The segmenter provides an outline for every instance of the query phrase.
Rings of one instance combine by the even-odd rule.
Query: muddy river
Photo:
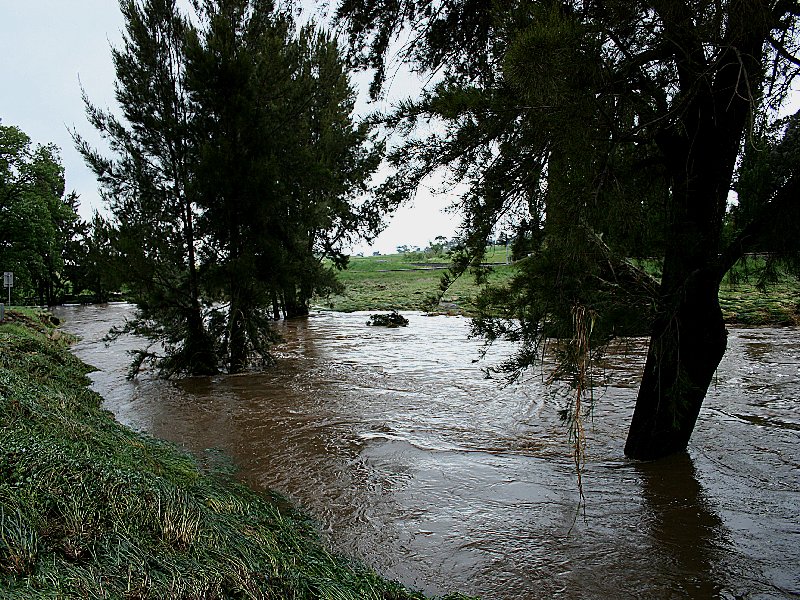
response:
[[[176,382],[125,379],[129,351],[137,341],[128,337],[108,347],[100,340],[112,324],[121,324],[133,307],[119,303],[103,307],[66,307],[58,311],[67,329],[82,337],[74,352],[99,369],[91,376],[106,405],[122,423],[184,446],[208,461],[232,462],[249,485],[281,491],[316,517],[334,547],[361,559],[385,575],[434,595],[456,590],[490,599],[599,598],[800,598],[800,332],[796,329],[731,329],[728,350],[705,403],[687,455],[654,464],[637,464],[622,457],[645,349],[641,340],[619,351],[604,366],[610,385],[597,391],[595,415],[588,429],[587,461],[583,478],[586,511],[577,512],[579,499],[566,428],[558,418],[564,391],[542,385],[542,371],[529,373],[522,383],[504,388],[481,369],[502,359],[509,349],[499,346],[478,362],[479,341],[468,339],[469,323],[464,318],[407,314],[410,326],[393,330],[365,327],[366,314],[323,313],[278,325],[285,342],[278,349],[278,367],[265,374],[190,379]]]

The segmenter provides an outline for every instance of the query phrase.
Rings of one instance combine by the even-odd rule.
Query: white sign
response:
[[[13,287],[13,272],[4,272],[4,287],[9,288]]]

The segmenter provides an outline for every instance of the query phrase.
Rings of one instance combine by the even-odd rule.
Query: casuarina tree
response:
[[[335,42],[311,25],[296,33],[291,16],[265,0],[199,0],[191,3],[192,15],[183,14],[175,0],[121,0],[126,29],[123,47],[113,50],[121,115],[99,109],[86,100],[89,120],[108,142],[111,156],[92,148],[76,135],[77,145],[97,175],[114,217],[106,231],[124,281],[138,307],[138,317],[126,329],[147,337],[154,344],[138,353],[135,369],[148,359],[165,375],[213,373],[221,368],[233,373],[269,359],[269,347],[275,338],[269,321],[283,316],[306,314],[311,296],[334,286],[334,276],[324,260],[332,257],[334,266],[345,266],[340,244],[353,236],[374,235],[380,224],[377,204],[357,194],[379,163],[382,149],[367,127],[352,120],[353,96],[344,61]]]
[[[344,0],[338,7],[338,19],[347,29],[355,61],[376,69],[372,92],[379,95],[392,43],[402,31],[408,36],[398,56],[433,79],[421,98],[405,101],[386,121],[410,129],[422,117],[439,124],[429,138],[412,137],[394,157],[400,175],[386,187],[397,200],[410,193],[423,177],[440,167],[450,167],[453,178],[470,184],[461,201],[466,247],[456,267],[477,266],[492,228],[504,218],[532,243],[512,283],[504,289],[489,291],[481,300],[488,315],[476,321],[476,329],[490,340],[503,337],[520,342],[520,352],[506,367],[512,373],[538,359],[541,341],[549,337],[589,339],[568,346],[565,372],[577,380],[586,369],[585,359],[614,335],[648,331],[650,344],[625,451],[630,458],[655,459],[686,448],[709,385],[726,348],[726,330],[717,298],[721,280],[747,252],[780,250],[784,258],[798,251],[786,235],[786,223],[797,223],[800,164],[793,152],[780,152],[780,169],[759,179],[776,147],[790,148],[796,136],[796,119],[778,120],[800,63],[796,30],[800,8],[798,2],[750,0],[706,1],[511,1],[435,0],[361,3]],[[733,218],[729,212],[735,187],[746,188],[747,200]],[[654,277],[629,259],[649,257],[659,270]]]
[[[331,266],[345,267],[344,245],[356,237],[373,235],[380,225],[380,207],[370,199],[365,183],[378,166],[383,149],[365,124],[356,124],[352,116],[355,94],[349,83],[345,61],[333,39],[310,24],[295,32],[291,19],[268,3],[245,0],[199,2],[202,30],[193,37],[188,49],[193,103],[198,107],[197,125],[200,160],[196,183],[203,212],[203,228],[209,235],[204,251],[208,289],[224,301],[227,318],[218,334],[231,371],[240,371],[251,356],[265,357],[270,340],[269,318],[307,316],[311,297],[334,289],[335,279]]]

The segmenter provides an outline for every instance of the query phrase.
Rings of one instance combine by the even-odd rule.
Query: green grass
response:
[[[360,310],[414,310],[462,314],[472,314],[474,310],[474,298],[480,289],[471,275],[467,274],[458,279],[445,293],[438,304],[432,304],[432,299],[438,292],[442,275],[446,273],[450,263],[448,257],[420,257],[418,253],[366,257],[351,257],[348,269],[339,273],[339,279],[345,286],[345,293],[315,300],[317,305],[332,310],[348,312]],[[490,277],[490,282],[497,282],[509,278],[512,272],[512,266],[498,263]],[[486,262],[505,263],[505,247],[498,247],[488,252]]]
[[[765,290],[760,290],[752,279],[735,283],[723,282],[719,295],[719,300],[726,323],[759,326],[775,326],[800,325],[800,282],[794,277],[785,275],[776,283],[772,284]]]
[[[0,329],[0,587],[4,598],[256,598],[407,599],[424,597],[386,580],[358,563],[329,553],[319,541],[314,524],[277,497],[258,494],[221,473],[203,469],[193,457],[167,443],[136,433],[116,423],[111,414],[100,409],[100,397],[87,388],[89,368],[68,352],[65,339],[53,329],[48,316],[34,311],[9,311]]]
[[[372,257],[352,257],[349,268],[338,275],[345,288],[345,293],[315,300],[317,305],[328,309],[348,312],[359,310],[415,310],[470,315],[475,312],[474,299],[481,289],[470,274],[464,275],[449,288],[438,304],[432,304],[431,299],[439,289],[439,283],[448,263],[447,257],[422,258],[417,254],[397,254]],[[757,272],[763,261],[752,260],[750,265],[736,267],[732,277],[727,277],[721,287],[719,296],[724,318],[728,324],[751,325],[800,325],[800,282],[797,277],[788,273],[781,273],[777,281],[762,291],[757,286]],[[496,245],[487,252],[486,262],[496,263],[489,282],[501,284],[514,274],[514,265],[505,265],[505,247]],[[660,277],[660,268],[652,261],[644,261],[639,265],[655,276]]]

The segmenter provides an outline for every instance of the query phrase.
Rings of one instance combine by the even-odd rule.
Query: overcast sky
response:
[[[94,177],[73,147],[69,129],[73,128],[95,145],[100,140],[85,119],[80,87],[84,87],[92,101],[100,107],[114,107],[113,93],[114,75],[109,48],[121,44],[122,19],[116,0],[0,0],[0,119],[3,125],[15,125],[30,136],[34,144],[54,142],[60,148],[66,175],[67,190],[77,192],[81,199],[80,215],[88,219],[101,202]],[[392,252],[397,245],[406,244],[424,246],[438,235],[452,237],[459,219],[442,211],[452,202],[452,197],[431,194],[426,188],[421,190],[412,204],[398,211],[387,230],[375,241],[374,248],[358,247],[353,251],[371,251]],[[394,96],[405,96],[401,78],[397,78],[392,91]]]

